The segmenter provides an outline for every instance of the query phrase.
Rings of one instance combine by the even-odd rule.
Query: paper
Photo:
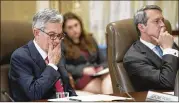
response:
[[[165,101],[169,102],[174,101],[178,101],[178,97],[177,96],[167,95],[169,94],[159,93],[157,92],[149,91],[146,98],[146,101]]]
[[[132,98],[129,98],[117,96],[106,95],[100,94],[96,94],[98,95],[90,95],[84,96],[80,96],[68,97],[70,98],[83,101],[91,101],[95,102],[100,101],[111,101],[124,100],[132,100]]]
[[[117,101],[121,100],[119,101],[128,100],[132,100],[132,98],[129,98],[117,96],[113,96],[100,94],[95,94],[97,95],[93,95],[81,96],[75,96],[63,98],[49,99],[47,100],[52,102],[59,101],[91,101],[95,102],[100,101]]]
[[[67,98],[56,98],[54,99],[49,99],[47,100],[53,102],[58,101],[72,101]]]
[[[105,68],[107,69],[104,69],[97,73],[91,76],[99,76],[104,74],[109,73],[109,68]]]
[[[166,94],[174,95],[174,92],[162,92]]]

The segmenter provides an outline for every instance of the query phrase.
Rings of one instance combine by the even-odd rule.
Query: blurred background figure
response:
[[[94,93],[101,93],[108,94],[113,93],[112,90],[111,79],[109,73],[105,74],[101,76],[96,77],[92,77],[92,76],[101,70],[105,69],[108,67],[106,61],[101,59],[98,46],[95,40],[92,35],[93,34],[87,33],[85,32],[82,21],[76,14],[69,12],[64,14],[64,18],[63,29],[66,36],[64,39],[64,49],[66,60],[66,64],[68,72],[72,74],[72,75],[75,80],[75,85],[76,89],[78,89]]]

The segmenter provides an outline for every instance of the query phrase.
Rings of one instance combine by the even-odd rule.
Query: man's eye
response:
[[[158,20],[154,21],[157,23],[158,23]]]

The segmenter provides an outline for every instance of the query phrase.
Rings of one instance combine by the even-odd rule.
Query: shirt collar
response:
[[[141,42],[152,50],[157,46],[149,42],[145,41],[144,40],[140,38],[140,40]]]
[[[47,58],[47,53],[43,50],[41,48],[36,42],[34,38],[33,42],[36,48],[44,60],[45,60],[46,56]]]

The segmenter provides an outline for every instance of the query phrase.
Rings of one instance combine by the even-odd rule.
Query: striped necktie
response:
[[[157,45],[155,48],[157,51],[160,57],[164,56],[163,55],[163,52],[161,48],[159,48],[161,47]]]

